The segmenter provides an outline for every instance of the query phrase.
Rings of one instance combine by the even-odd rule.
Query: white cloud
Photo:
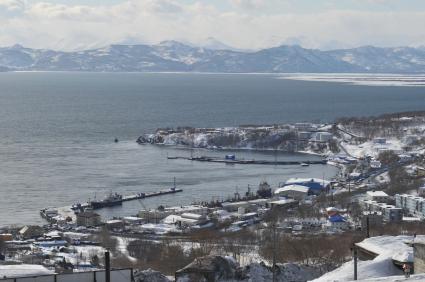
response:
[[[0,0],[0,9],[3,8],[4,8],[9,11],[15,11],[24,9],[25,5],[25,4],[23,1],[19,0]]]
[[[21,9],[11,17],[0,17],[0,45],[11,45],[17,43],[32,47],[44,48],[69,49],[96,47],[119,42],[146,42],[151,43],[169,39],[183,40],[193,42],[202,42],[208,37],[213,37],[234,47],[255,49],[267,47],[298,38],[302,39],[301,43],[310,47],[318,48],[328,46],[330,42],[338,42],[345,46],[354,46],[370,44],[383,46],[394,45],[415,45],[424,44],[425,31],[419,27],[425,26],[425,12],[378,12],[339,10],[327,10],[315,13],[299,13],[282,11],[256,13],[254,7],[263,7],[265,0],[229,0],[245,9],[252,9],[246,12],[238,8],[224,10],[200,0],[192,4],[185,4],[176,0],[130,0],[114,5],[69,5],[39,2],[31,5],[24,5],[24,2],[16,0],[0,0],[0,6],[11,10]]]
[[[235,5],[234,6],[243,8],[247,9],[251,9],[255,8],[256,9],[264,7],[266,5],[266,1],[264,0],[230,0],[231,4]]]

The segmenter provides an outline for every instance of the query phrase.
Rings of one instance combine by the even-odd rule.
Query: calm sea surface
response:
[[[245,193],[248,183],[256,188],[261,179],[274,185],[291,177],[332,177],[336,170],[329,166],[312,166],[308,167],[290,166],[281,167],[267,166],[231,166],[219,164],[197,163],[180,160],[166,160],[167,155],[190,156],[189,150],[174,148],[136,145],[135,141],[140,134],[154,131],[157,127],[194,126],[231,126],[243,124],[264,124],[300,121],[332,121],[335,117],[373,115],[390,112],[425,109],[425,88],[415,87],[374,87],[278,79],[272,75],[159,74],[101,73],[0,73],[0,225],[42,223],[37,212],[42,208],[50,206],[64,206],[96,196],[100,197],[112,190],[124,194],[153,191],[170,187],[174,176],[184,192],[179,194],[144,200],[142,205],[154,207],[160,204],[171,205],[187,204],[199,200],[209,200],[213,197],[225,197],[238,191]],[[295,154],[281,154],[254,152],[236,152],[240,158],[306,160],[315,157]],[[101,211],[104,216],[135,214],[143,206],[137,201],[126,203],[121,207]],[[226,152],[210,152],[200,150],[194,154],[223,156]],[[112,142],[115,137],[119,138],[119,143]]]

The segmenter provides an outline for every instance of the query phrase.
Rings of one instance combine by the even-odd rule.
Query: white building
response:
[[[184,213],[180,215],[172,215],[168,216],[162,220],[162,223],[167,224],[172,224],[177,225],[181,227],[190,227],[202,225],[207,223],[208,222],[208,218],[207,216],[202,214],[188,213]]]
[[[373,212],[377,211],[382,212],[383,219],[388,222],[398,222],[402,220],[403,216],[403,212],[401,208],[391,205],[389,205],[385,203],[381,203],[371,200],[364,200],[359,202],[361,206],[364,210]]]
[[[425,198],[407,194],[396,194],[395,196],[396,202],[396,206],[400,208],[408,215],[416,216],[421,218],[424,219],[425,217]]]
[[[247,201],[240,201],[238,202],[226,202],[222,203],[222,208],[227,211],[230,212],[237,212],[239,208],[243,207],[243,208],[247,209],[250,205]]]
[[[304,199],[308,196],[309,188],[305,186],[293,184],[294,185],[289,185],[279,188],[278,188],[274,191],[274,195],[277,196],[291,198],[299,201]]]
[[[366,193],[367,199],[378,202],[382,203],[386,203],[389,199],[389,198],[388,194],[383,191],[369,191]]]
[[[294,207],[298,205],[298,201],[296,201],[292,199],[281,199],[283,200],[278,200],[270,202],[271,209],[272,208],[289,208]]]
[[[327,142],[331,140],[333,137],[333,135],[331,133],[327,132],[317,132],[315,135],[315,141],[323,142]]]
[[[378,169],[379,167],[380,169],[382,165],[380,161],[376,160],[372,160],[370,163],[370,167],[373,168]]]

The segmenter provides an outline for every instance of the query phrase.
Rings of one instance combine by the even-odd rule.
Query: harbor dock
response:
[[[98,207],[94,208],[90,202],[82,203],[75,204],[71,206],[59,208],[47,208],[40,210],[40,216],[50,223],[56,223],[58,216],[64,219],[66,218],[70,218],[75,222],[75,215],[76,211],[83,211],[88,208],[97,209],[109,207],[109,206]],[[122,196],[120,199],[120,205],[123,202],[148,198],[183,192],[183,189],[174,188],[174,187],[172,188],[166,189],[154,192],[140,193],[132,195]]]
[[[142,199],[152,197],[160,196],[164,195],[177,193],[179,192],[183,192],[183,189],[171,188],[170,189],[162,190],[155,192],[140,193],[135,195],[133,195],[123,196],[122,200],[123,202],[128,201]]]
[[[115,205],[121,204],[128,201],[137,200],[147,198],[161,196],[165,195],[178,193],[183,191],[182,189],[174,188],[175,187],[171,188],[154,192],[148,192],[144,193],[144,192],[132,195],[123,196],[119,199],[117,204]],[[100,208],[109,207],[107,205],[101,206],[101,205],[94,207],[92,203],[94,202],[85,202],[87,203],[82,203],[74,204],[71,209],[75,210],[79,210],[89,208],[99,209]],[[114,205],[108,205],[112,207]]]
[[[327,160],[307,161],[280,161],[258,160],[228,159],[229,158],[224,159],[216,157],[209,157],[205,156],[199,157],[185,157],[167,156],[167,159],[172,160],[180,159],[185,160],[204,162],[220,163],[231,164],[243,164],[266,165],[316,165],[320,164],[322,165],[327,164]]]

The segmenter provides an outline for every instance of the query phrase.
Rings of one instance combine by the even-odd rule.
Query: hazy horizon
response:
[[[114,44],[153,44],[167,40],[174,40],[199,46],[215,44],[243,50],[257,50],[282,45],[299,45],[305,48],[312,48],[324,50],[348,48],[371,45],[382,47],[394,47],[403,46],[416,47],[425,45],[425,31],[417,27],[425,26],[425,2],[418,0],[324,0],[320,1],[304,0],[218,0],[209,2],[197,0],[95,0],[91,1],[75,0],[64,1],[38,0],[0,0],[0,46],[10,46],[18,44],[32,48],[49,49],[67,51],[97,48]]]
[[[200,44],[185,41],[183,40],[168,39],[157,42],[149,43],[126,43],[118,42],[100,46],[74,49],[64,50],[52,48],[39,48],[22,44],[18,42],[14,44],[10,45],[0,45],[0,48],[12,48],[18,46],[25,48],[33,49],[46,50],[50,50],[60,52],[74,52],[92,50],[105,48],[116,45],[135,46],[141,45],[156,46],[160,45],[166,42],[170,42],[174,41],[188,46],[196,48],[215,49],[243,52],[255,52],[267,49],[280,47],[285,46],[293,47],[298,46],[304,49],[317,50],[323,51],[344,50],[360,48],[366,47],[385,48],[411,48],[420,49],[425,48],[425,45],[414,46],[404,45],[383,46],[375,45],[361,45],[349,47],[341,48],[317,48],[305,46],[298,44],[284,43],[256,49],[242,49],[231,46],[219,41],[221,43],[227,48],[218,48]]]

